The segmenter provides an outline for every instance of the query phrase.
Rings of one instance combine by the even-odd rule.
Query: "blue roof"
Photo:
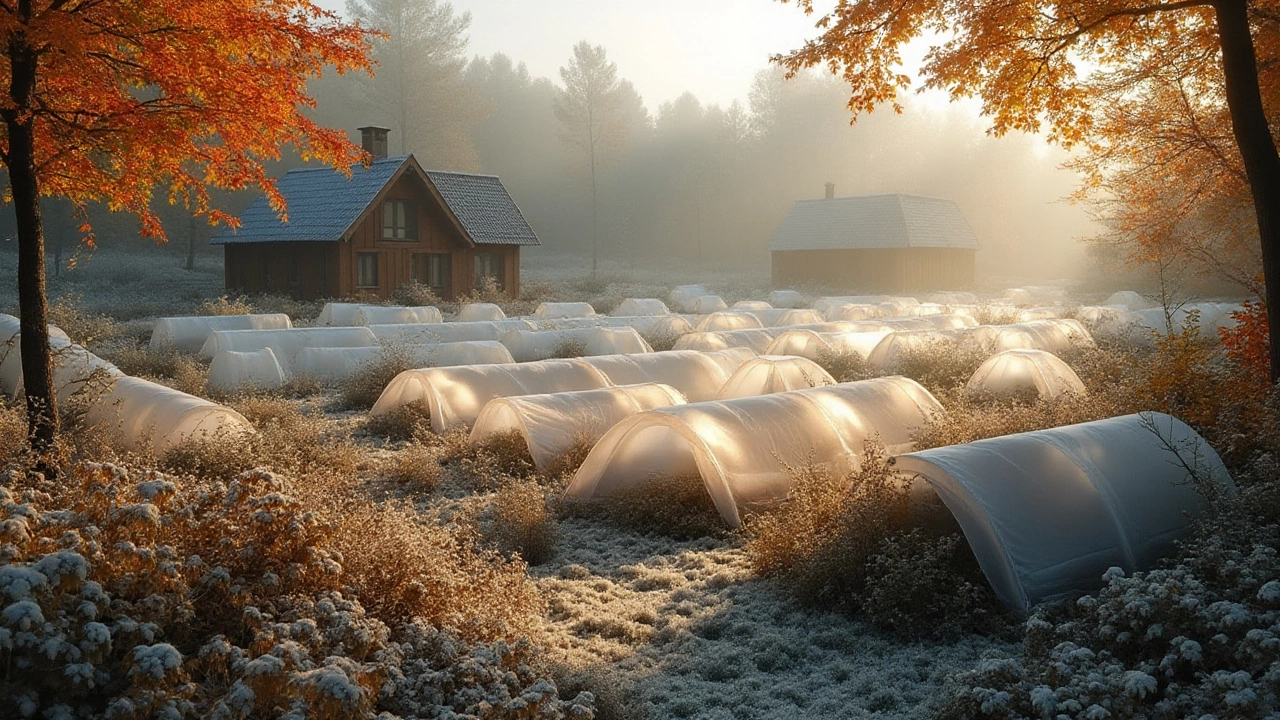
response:
[[[540,245],[537,237],[496,176],[433,171],[423,172],[411,154],[376,160],[367,169],[362,165],[353,166],[351,179],[331,168],[300,168],[289,171],[276,183],[287,204],[288,222],[282,222],[265,197],[259,197],[241,214],[239,228],[225,228],[211,240],[211,244],[235,244],[273,242],[337,242],[349,234],[369,206],[407,164],[418,170],[438,192],[471,241],[476,244]]]

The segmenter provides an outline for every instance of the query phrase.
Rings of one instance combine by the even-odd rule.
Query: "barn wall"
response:
[[[228,292],[287,295],[303,299],[316,299],[334,296],[338,291],[338,248],[336,243],[302,242],[283,242],[279,243],[231,244],[224,245],[224,285]]]
[[[974,251],[948,248],[904,248],[898,249],[823,250],[772,252],[772,283],[777,287],[801,284],[819,284],[866,292],[883,293],[901,293],[968,288],[974,284]]]

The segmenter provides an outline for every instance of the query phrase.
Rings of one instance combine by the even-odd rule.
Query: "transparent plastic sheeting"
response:
[[[536,308],[534,316],[541,319],[579,318],[586,317],[593,317],[597,314],[593,306],[586,302],[543,302]]]
[[[695,299],[691,305],[691,311],[700,314],[706,314],[729,309],[724,300],[719,295],[704,295]]]
[[[286,329],[292,327],[289,316],[282,313],[270,314],[212,316],[204,317],[166,317],[158,319],[154,325],[149,347],[153,350],[172,348],[185,353],[198,353],[210,334],[216,330],[249,330]]]
[[[82,346],[70,342],[60,330],[56,335],[51,333],[49,342],[52,356],[53,386],[55,397],[63,399],[79,391],[92,382],[96,382],[105,387],[111,379],[123,375],[113,364],[97,356]],[[19,335],[14,334],[0,349],[4,356],[0,363],[0,388],[11,397],[15,397],[23,391],[23,376],[19,343]]]
[[[293,371],[295,375],[306,375],[326,384],[336,384],[368,372],[371,367],[385,358],[398,358],[413,367],[439,367],[469,365],[510,363],[515,362],[505,346],[495,341],[461,341],[463,342],[367,347],[337,348],[302,348],[295,357]]]
[[[1155,307],[1159,304],[1133,291],[1117,291],[1108,297],[1102,304],[1105,306],[1119,306],[1129,310],[1143,310]]]
[[[837,384],[835,380],[826,370],[807,358],[762,355],[746,362],[729,378],[716,395],[716,400],[723,400],[762,395]]]
[[[941,291],[932,293],[925,298],[925,302],[949,305],[974,305],[978,303],[978,298],[974,293],[962,291]]]
[[[740,311],[717,311],[706,315],[695,326],[696,332],[717,332],[759,329],[765,326],[756,315]]]
[[[773,305],[765,301],[753,300],[742,300],[734,303],[731,309],[740,311],[757,310],[771,310],[775,309]]]
[[[803,295],[797,291],[786,289],[771,291],[768,297],[768,303],[772,306],[778,308],[804,308],[805,299]]]
[[[517,431],[523,436],[538,470],[545,470],[564,454],[582,443],[593,444],[610,428],[627,417],[646,410],[684,404],[688,402],[681,393],[668,385],[649,383],[582,391],[497,398],[486,404],[477,419],[470,435],[470,442],[474,444],[499,433]]]
[[[511,364],[427,368],[402,372],[388,384],[370,412],[373,417],[383,416],[402,406],[416,402],[427,402],[433,429],[439,434],[458,426],[473,423],[486,403],[500,397],[588,390],[621,385],[658,382],[670,385],[691,399],[711,399],[734,371],[755,354],[742,350],[719,353],[680,352],[672,351],[639,355],[619,355],[553,360]]]
[[[670,314],[670,310],[662,300],[655,298],[626,298],[609,314],[613,316],[664,316]]]
[[[732,348],[716,352],[671,351],[634,355],[617,355],[581,358],[602,372],[612,385],[628,385],[644,383],[660,383],[672,386],[693,403],[713,399],[728,380],[741,366],[756,356],[755,352],[745,348]]]
[[[123,376],[116,379],[109,391],[91,405],[86,415],[86,422],[105,427],[126,450],[160,455],[184,441],[254,432],[252,426],[244,417],[230,408],[139,378]]]
[[[240,390],[276,390],[285,383],[285,374],[270,347],[255,351],[221,351],[215,354],[209,367],[208,386],[213,389],[224,392],[234,392]]]
[[[892,331],[886,327],[878,330],[858,332],[818,332],[811,330],[788,330],[778,335],[763,353],[769,355],[787,355],[816,360],[825,353],[844,354],[856,354],[865,359],[880,341]]]
[[[18,318],[5,314],[0,314],[0,390],[10,397],[14,397],[20,393],[22,388],[22,374],[20,344],[20,322]],[[70,341],[62,330],[52,325],[48,325],[51,346],[57,346],[61,340],[69,345]]]
[[[813,304],[813,308],[824,315],[833,308],[848,304],[878,306],[882,304],[890,303],[901,308],[919,304],[918,300],[912,297],[877,295],[864,295],[862,296],[826,296],[817,298]]]
[[[512,330],[503,335],[501,342],[510,352],[515,362],[526,362],[544,360],[563,355],[570,350],[572,355],[597,355],[653,352],[652,349],[635,328],[624,326],[620,327],[589,327],[531,331],[521,330]],[[572,350],[571,345],[580,345],[582,349]]]
[[[417,369],[401,372],[386,387],[369,413],[374,417],[384,416],[403,406],[417,402],[427,402],[433,431],[442,433],[459,426],[473,423],[487,402],[502,397],[598,389],[610,386],[609,381],[598,369],[577,358],[511,364],[473,365]]]
[[[639,354],[652,353],[653,349],[634,327],[604,327],[594,329],[586,341],[582,356],[597,356],[621,354]]]
[[[1066,393],[1086,395],[1088,390],[1073,369],[1055,355],[1041,350],[1015,349],[998,353],[987,359],[974,373],[966,384],[966,391],[972,394],[1006,397],[1032,394],[1044,399],[1055,398]]]
[[[683,285],[674,288],[668,298],[670,307],[677,312],[694,312],[694,307],[695,301],[699,298],[710,294],[706,288],[700,285]]]
[[[459,322],[490,321],[495,321],[508,319],[505,313],[498,305],[491,303],[468,303],[461,306],[454,321]]]
[[[745,330],[711,332],[695,332],[686,334],[679,338],[673,346],[675,350],[682,350],[707,352],[739,347],[748,348],[758,353],[764,353],[773,341],[773,336],[764,329],[749,329]]]
[[[916,478],[915,491],[926,494],[931,487],[957,519],[984,573],[1001,599],[1011,607],[1024,611],[1043,600],[1096,589],[1108,568],[1119,567],[1128,572],[1148,568],[1188,532],[1194,519],[1207,509],[1197,484],[1228,496],[1235,495],[1234,483],[1217,454],[1196,432],[1175,417],[1158,413],[1144,413],[916,452],[896,458],[896,469]],[[1194,483],[1189,468],[1197,471]]]
[[[919,383],[898,376],[761,396],[691,404],[647,411],[627,418],[608,431],[593,448],[565,491],[567,500],[586,501],[644,487],[655,478],[700,476],[724,521],[733,528],[741,525],[743,511],[755,504],[784,500],[791,488],[791,468],[811,466],[820,471],[841,474],[856,470],[868,439],[876,434],[891,454],[912,450],[911,433],[943,408]]]
[[[352,325],[363,326],[394,324],[436,323],[442,322],[442,315],[440,310],[433,306],[417,306],[413,307],[395,306],[361,305],[357,308],[354,314]]]
[[[369,329],[380,343],[398,343],[419,345],[423,344],[474,341],[501,341],[503,335],[512,330],[533,330],[534,326],[524,319],[512,319],[489,321],[451,322],[419,324],[401,324],[370,326]]]
[[[200,351],[203,356],[211,358],[219,352],[226,351],[245,352],[271,348],[286,375],[290,374],[293,360],[299,350],[305,347],[357,347],[378,345],[377,339],[369,327],[327,327],[272,330],[213,331]]]
[[[328,302],[323,307],[315,322],[315,326],[351,326],[355,324],[354,319],[356,311],[363,305],[359,303]]]

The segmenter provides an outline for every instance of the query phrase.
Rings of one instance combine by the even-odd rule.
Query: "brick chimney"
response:
[[[825,185],[825,199],[830,200],[834,199],[835,195],[835,184],[832,182],[826,182]],[[384,141],[384,147],[385,145],[385,139]]]
[[[388,156],[388,137],[389,129],[375,126],[360,127],[362,142],[362,149],[371,154],[374,160],[383,159]]]

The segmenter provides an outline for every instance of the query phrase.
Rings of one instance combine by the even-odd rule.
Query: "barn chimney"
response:
[[[825,199],[830,200],[834,199],[835,185],[833,182],[826,182],[825,185]]]
[[[362,138],[362,149],[371,154],[374,160],[387,158],[388,152],[388,137],[389,129],[376,126],[368,126],[359,128]]]

